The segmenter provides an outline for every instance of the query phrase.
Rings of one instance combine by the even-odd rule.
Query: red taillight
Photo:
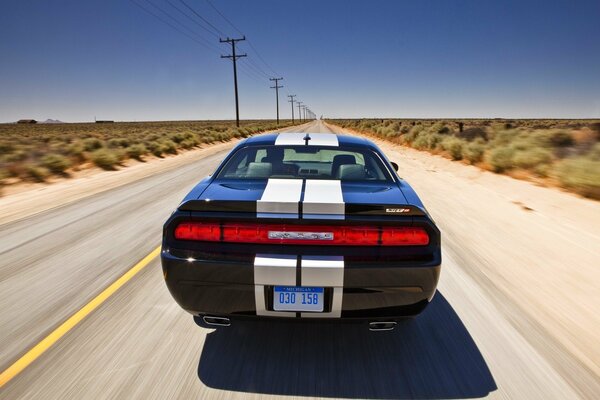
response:
[[[175,229],[174,235],[176,239],[183,240],[218,242],[269,244],[333,245],[372,246],[421,246],[429,244],[429,236],[425,229],[418,227],[364,226],[347,225],[343,226],[272,224],[267,225],[242,222],[182,222]]]

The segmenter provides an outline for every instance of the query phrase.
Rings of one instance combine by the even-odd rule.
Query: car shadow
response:
[[[295,322],[285,323],[254,321],[235,322],[231,327],[217,330],[207,335],[198,366],[198,378],[208,387],[234,391],[281,395],[382,399],[403,398],[471,398],[482,397],[497,389],[495,382],[483,357],[460,319],[443,296],[438,292],[429,306],[417,319],[402,322],[396,330],[389,332],[369,332],[365,323],[340,324],[330,323],[307,324]]]

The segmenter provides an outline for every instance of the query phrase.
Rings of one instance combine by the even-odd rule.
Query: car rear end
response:
[[[386,323],[420,313],[433,297],[439,277],[441,260],[439,231],[408,185],[388,170],[386,179],[344,179],[355,176],[355,168],[341,167],[341,179],[334,179],[330,160],[311,164],[310,156],[300,156],[291,151],[295,176],[267,177],[226,176],[218,172],[226,167],[231,155],[214,177],[203,183],[185,199],[164,225],[162,261],[165,280],[172,295],[182,308],[213,323],[227,325],[232,319],[247,317],[312,320],[325,318],[339,320],[360,319]],[[389,168],[389,163],[378,154],[382,168]],[[310,169],[327,171],[318,178]],[[411,192],[413,199],[409,202],[403,192]],[[346,146],[347,153],[352,155],[352,146]],[[253,170],[263,171],[263,165]]]

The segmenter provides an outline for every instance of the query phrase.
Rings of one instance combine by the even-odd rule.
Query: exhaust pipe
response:
[[[231,325],[230,318],[211,316],[203,316],[203,321],[208,325],[219,326],[226,327]]]
[[[376,322],[373,322],[369,323],[369,330],[372,331],[390,331],[394,329],[397,325],[397,323],[393,321],[380,321]]]

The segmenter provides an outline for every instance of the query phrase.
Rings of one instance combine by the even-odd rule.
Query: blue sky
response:
[[[275,118],[274,92],[264,74],[284,76],[281,104],[282,117],[289,117],[290,107],[283,96],[292,92],[319,114],[329,117],[422,117],[600,118],[600,1],[274,1],[210,0],[243,33],[269,66],[265,65],[248,44],[241,44],[254,64],[240,67],[239,80],[241,118]],[[25,118],[53,118],[71,122],[98,119],[131,120],[228,119],[235,118],[231,62],[219,58],[219,50],[226,55],[228,48],[189,18],[203,24],[178,0],[134,0],[168,21],[168,17],[147,2],[152,2],[189,27],[210,46],[200,45],[126,0],[27,0],[0,2],[0,123]],[[226,35],[240,35],[203,0],[183,0]],[[169,1],[188,13],[189,19],[170,5]]]

